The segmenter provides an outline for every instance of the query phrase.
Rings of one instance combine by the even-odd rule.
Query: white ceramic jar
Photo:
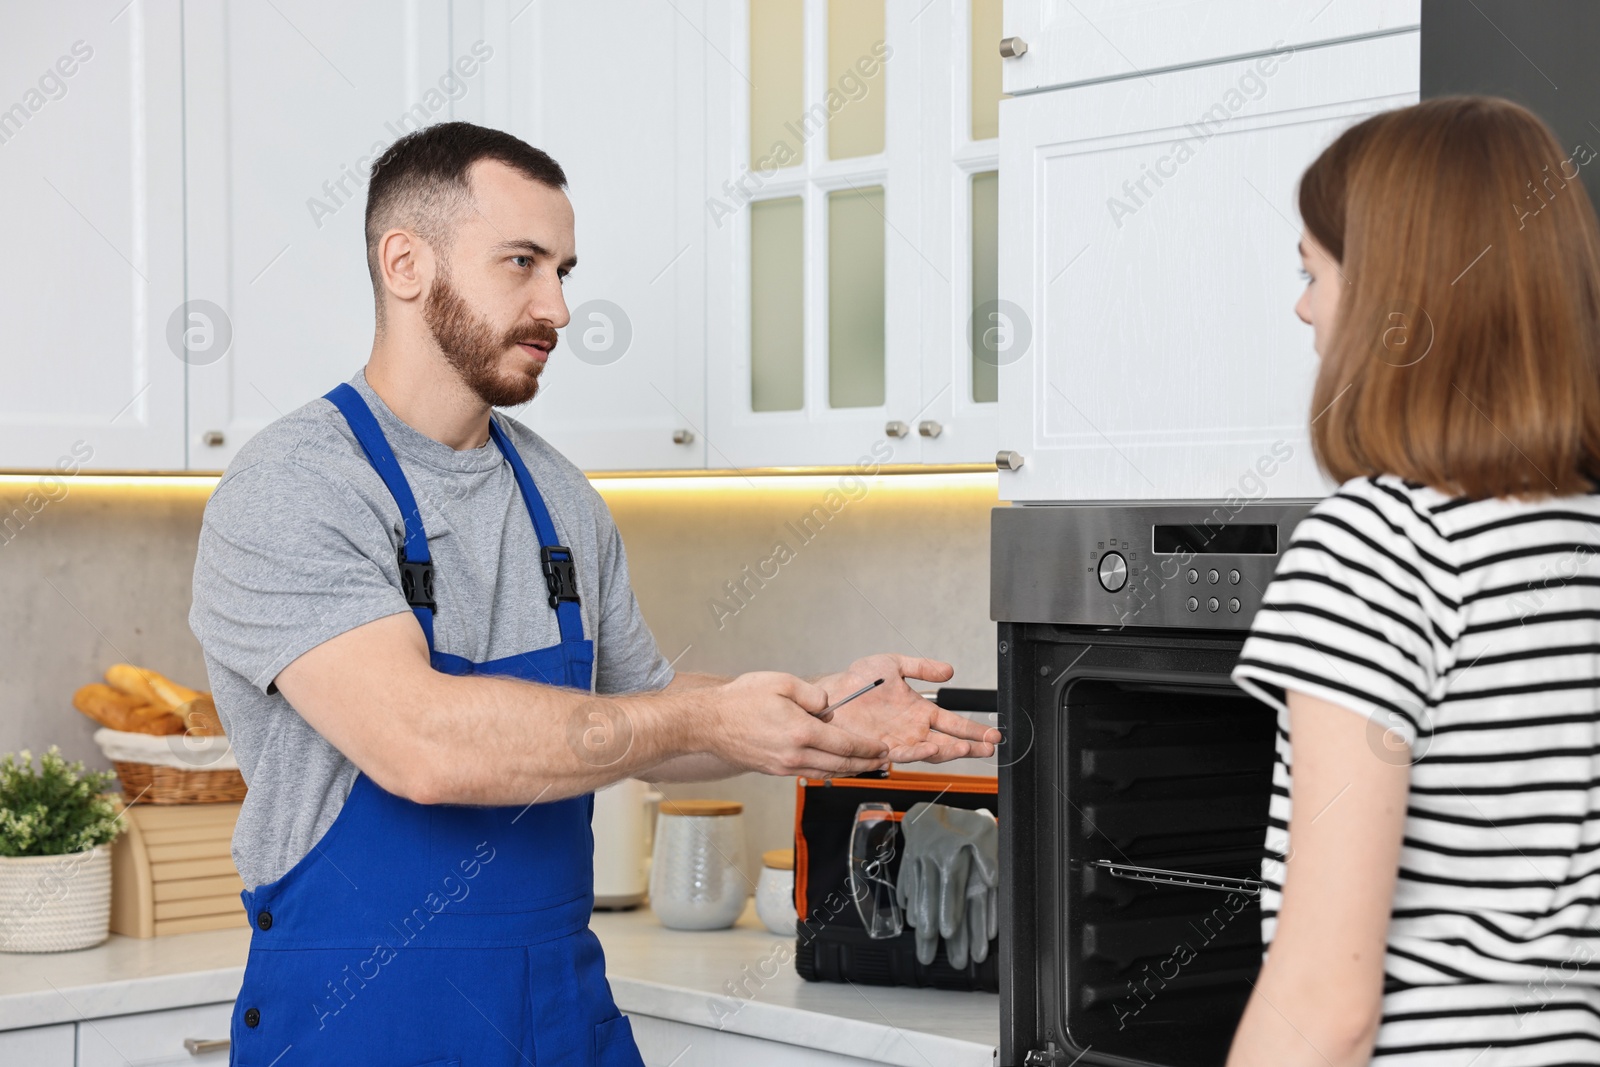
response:
[[[789,937],[796,936],[797,913],[795,906],[794,873],[794,849],[767,850],[763,855],[763,865],[756,891],[756,911],[763,924],[774,934]]]
[[[664,800],[659,808],[650,875],[650,903],[664,927],[685,930],[703,930],[729,928],[743,911],[750,889],[743,871],[744,833],[741,803],[711,800]]]

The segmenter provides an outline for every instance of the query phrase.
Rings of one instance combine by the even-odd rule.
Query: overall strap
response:
[[[433,594],[433,571],[426,533],[414,496],[396,458],[372,412],[358,391],[348,383],[342,383],[323,397],[332,402],[344,417],[371,464],[382,479],[400,510],[404,531],[404,540],[398,556],[403,592],[425,634],[430,653],[434,646],[433,616],[436,606]]]
[[[491,414],[490,436],[511,465],[541,546],[541,560],[549,594],[549,604],[556,610],[562,642],[583,641],[583,629],[574,562],[570,548],[561,544],[545,504],[521,456]]]

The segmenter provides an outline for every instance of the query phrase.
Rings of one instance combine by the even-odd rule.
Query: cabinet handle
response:
[[[942,425],[938,422],[934,420],[924,420],[918,423],[918,431],[921,436],[928,438],[936,438],[942,433]]]
[[[890,437],[897,438],[905,437],[909,432],[909,428],[905,422],[896,420],[887,422],[884,429],[885,434]]]
[[[214,1052],[227,1051],[230,1047],[230,1039],[226,1038],[212,1039],[186,1038],[183,1043],[186,1050],[193,1056],[198,1056]]]
[[[221,447],[225,442],[224,432],[217,430],[210,430],[204,432],[201,437],[202,443],[207,446],[212,447]]]
[[[1028,50],[1027,42],[1019,37],[1008,37],[1001,40],[999,44],[999,54],[1006,59],[1017,58],[1025,54]]]
[[[1005,470],[1014,471],[1020,469],[1024,463],[1024,457],[1019,453],[1013,450],[1002,450],[997,453],[995,463],[997,470]]]
[[[685,429],[678,429],[673,431],[672,439],[675,444],[684,445],[692,443],[695,439],[695,435],[691,430]]]

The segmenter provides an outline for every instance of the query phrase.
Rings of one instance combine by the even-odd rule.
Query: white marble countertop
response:
[[[906,1067],[965,1067],[991,1067],[998,1040],[998,997],[994,994],[806,982],[793,969],[794,939],[772,935],[756,919],[752,902],[733,929],[704,932],[669,931],[648,908],[593,915],[592,926],[604,947],[612,990],[621,1010]],[[97,948],[54,954],[0,954],[0,1031],[233,1000],[240,988],[250,931],[239,929],[141,939],[115,935]]]
[[[665,930],[647,906],[630,912],[596,913],[590,923],[605,948],[609,981],[619,1007],[626,1013],[647,1015],[904,1067],[992,1067],[999,1042],[999,999],[997,994],[805,981],[796,973],[793,962],[795,939],[770,934],[756,917],[752,901],[732,930],[701,932]]]
[[[143,939],[114,935],[101,945],[76,951],[41,954],[0,953],[0,1031],[116,1015],[234,1000],[241,985],[251,930],[241,928]]]

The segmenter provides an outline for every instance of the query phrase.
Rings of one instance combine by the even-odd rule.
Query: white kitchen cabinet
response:
[[[882,71],[861,96],[851,92],[830,37],[830,21],[845,5],[819,0],[783,4],[802,13],[798,30],[803,78],[780,139],[800,159],[766,167],[752,145],[753,94],[764,77],[752,55],[751,0],[708,0],[712,91],[708,94],[706,199],[708,255],[707,344],[708,465],[715,467],[781,467],[856,463],[863,455],[890,464],[945,464],[994,461],[997,402],[974,397],[969,325],[972,316],[971,183],[998,166],[998,142],[992,137],[974,139],[969,120],[971,6],[967,0],[883,4]],[[837,340],[829,262],[840,233],[830,226],[830,198],[862,189],[882,189],[881,208],[862,222],[882,234],[882,388],[875,403],[838,399],[830,348]],[[784,409],[768,408],[756,397],[759,354],[752,289],[762,284],[755,266],[756,210],[786,201],[801,204],[797,234],[802,313],[795,317],[801,346],[798,400]],[[831,127],[880,96],[884,131],[881,150],[873,155],[832,155]],[[821,123],[812,120],[844,95],[835,117]]]
[[[1017,501],[1319,496],[1329,488],[1314,463],[1306,435],[1315,365],[1311,331],[1291,310],[1303,286],[1295,247],[1301,233],[1294,195],[1303,168],[1343,129],[1366,114],[1415,102],[1418,84],[1418,35],[1409,33],[1028,95],[1002,103],[1000,290],[1031,326],[1032,345],[1000,372],[1001,447],[1023,453],[1024,467],[1000,476],[1000,496]]]
[[[71,1023],[4,1032],[0,1032],[0,1064],[28,1065],[32,1067],[75,1067],[75,1030]]]
[[[87,1020],[77,1024],[77,1067],[143,1067],[225,1065],[230,1059],[225,1041],[229,1038],[232,1002]],[[186,1039],[200,1043],[193,1053],[185,1046]]]
[[[840,1054],[679,1021],[629,1013],[630,1024],[646,1067],[745,1067],[754,1063],[767,1067],[873,1067],[887,1063],[933,1064],[943,1062],[938,1051],[921,1052],[917,1047],[918,1035],[900,1031],[894,1042],[894,1059],[887,1059],[880,1055],[884,1050],[864,1047],[860,1057]]]
[[[1004,33],[1025,42],[1028,50],[1004,64],[1005,91],[1016,94],[1259,54],[1283,47],[1296,48],[1368,36],[1414,30],[1420,25],[1420,0],[1133,0],[1005,0]]]
[[[567,175],[574,212],[579,265],[565,283],[571,319],[542,376],[539,396],[514,414],[586,470],[698,468],[706,464],[705,403],[705,46],[703,4],[694,0],[586,0],[583,4],[454,4],[455,37],[484,37],[505,59],[489,73],[488,91],[457,116],[508,130],[554,156]]]
[[[251,433],[350,377],[369,358],[374,302],[366,265],[363,220],[369,163],[400,136],[420,126],[456,118],[504,129],[548,151],[565,167],[576,212],[579,262],[566,291],[575,315],[543,376],[539,398],[515,413],[586,469],[703,466],[702,292],[699,188],[702,42],[672,6],[629,0],[562,6],[426,0],[400,6],[377,0],[328,7],[303,0],[266,4],[234,1],[186,7],[189,298],[214,304],[232,339],[190,360],[190,466],[222,468]]]
[[[0,241],[8,253],[0,263],[0,318],[5,328],[4,388],[0,388],[0,468],[51,468],[66,457],[89,469],[173,469],[183,466],[184,363],[169,346],[169,329],[183,299],[181,71],[179,0],[139,0],[131,5],[107,0],[91,4],[33,4],[8,6],[0,39],[0,69],[9,73],[0,95],[0,194],[8,208],[0,218]]]
[[[330,6],[305,0],[184,5],[184,48],[188,274],[190,308],[214,320],[204,348],[190,354],[188,464],[199,469],[222,469],[254,431],[348,379],[367,360],[373,337],[373,297],[366,266],[363,220],[367,165],[403,132],[452,117],[450,93],[466,99],[483,93],[487,70],[511,57],[473,52],[473,41],[451,41],[448,0],[427,0],[401,5],[372,0]]]

